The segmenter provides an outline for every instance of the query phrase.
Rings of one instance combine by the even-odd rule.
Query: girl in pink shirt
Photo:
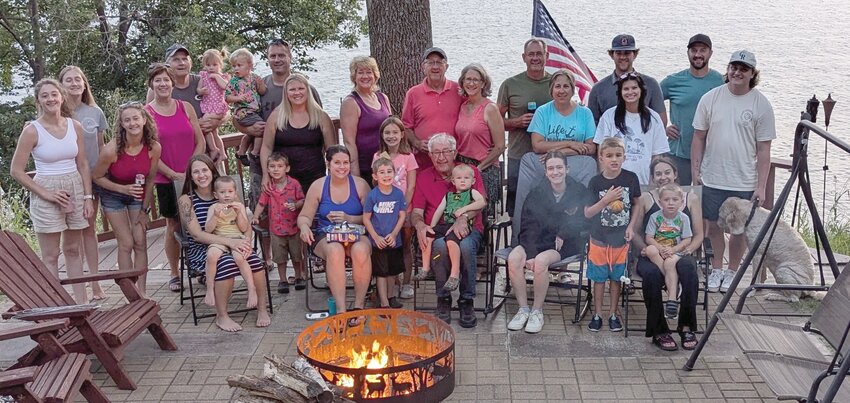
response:
[[[419,167],[410,145],[405,136],[403,122],[396,116],[390,116],[381,123],[379,131],[381,133],[380,148],[373,158],[373,162],[382,156],[392,160],[396,174],[393,181],[393,185],[400,189],[405,196],[405,201],[409,208],[407,216],[410,217],[411,203],[416,182],[416,172]],[[410,282],[412,265],[411,247],[413,231],[408,218],[402,232],[402,237],[405,269],[400,294],[400,298],[413,298],[413,288]]]

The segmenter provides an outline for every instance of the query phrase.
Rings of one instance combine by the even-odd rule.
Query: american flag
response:
[[[547,71],[552,72],[562,69],[570,70],[575,75],[579,98],[584,102],[592,87],[597,81],[596,77],[578,55],[572,46],[563,35],[541,0],[533,0],[533,7],[532,36],[542,39],[546,42],[549,54],[549,58],[545,66]]]

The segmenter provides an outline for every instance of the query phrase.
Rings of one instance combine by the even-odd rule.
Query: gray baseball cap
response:
[[[181,44],[177,43],[175,43],[168,47],[165,52],[165,59],[171,58],[177,52],[182,50],[182,51],[186,52],[187,55],[191,55],[187,47]]]
[[[755,55],[751,52],[747,50],[740,50],[732,53],[729,63],[739,63],[747,65],[751,68],[755,69],[757,64]]]
[[[430,47],[424,51],[422,57],[423,61],[427,59],[431,54],[436,53],[440,55],[444,60],[447,60],[447,56],[445,52],[440,48],[438,47]]]
[[[619,34],[612,40],[611,51],[633,51],[637,50],[635,39],[632,35],[626,34]]]

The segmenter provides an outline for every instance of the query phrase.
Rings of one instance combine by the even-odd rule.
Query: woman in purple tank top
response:
[[[118,119],[112,140],[103,147],[93,172],[93,180],[101,189],[100,201],[118,243],[118,262],[119,270],[147,270],[148,264],[146,233],[148,218],[153,200],[153,184],[161,153],[161,149],[153,119],[140,102],[132,102],[118,107]],[[146,296],[146,274],[138,278],[136,285],[142,296]]]
[[[194,109],[190,103],[174,99],[171,94],[174,87],[174,78],[170,68],[163,63],[154,63],[148,70],[148,85],[154,95],[154,99],[144,107],[151,115],[156,126],[162,150],[156,178],[154,179],[160,216],[166,218],[167,228],[165,238],[165,250],[170,269],[171,278],[169,282],[169,289],[174,292],[180,292],[180,282],[178,270],[180,246],[173,234],[180,226],[176,202],[177,196],[172,182],[185,180],[184,172],[191,156],[203,153],[205,149],[205,141]]]
[[[354,58],[350,64],[350,79],[354,85],[354,90],[343,100],[340,111],[340,125],[345,145],[351,153],[351,174],[365,179],[368,183],[372,182],[371,159],[380,146],[380,127],[383,121],[393,113],[388,98],[385,94],[378,92],[377,82],[380,78],[380,73],[377,63],[374,58],[366,56],[360,56]]]

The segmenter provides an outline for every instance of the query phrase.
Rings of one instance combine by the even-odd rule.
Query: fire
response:
[[[351,350],[350,355],[349,368],[361,368],[365,367],[371,369],[387,368],[389,360],[389,355],[386,346],[382,347],[376,339],[372,345],[372,349],[367,349],[365,346],[361,347],[361,351]],[[343,387],[354,388],[354,378],[348,375],[344,375],[340,377],[338,384]],[[380,375],[366,375],[366,381],[370,383],[377,383],[383,381]]]

